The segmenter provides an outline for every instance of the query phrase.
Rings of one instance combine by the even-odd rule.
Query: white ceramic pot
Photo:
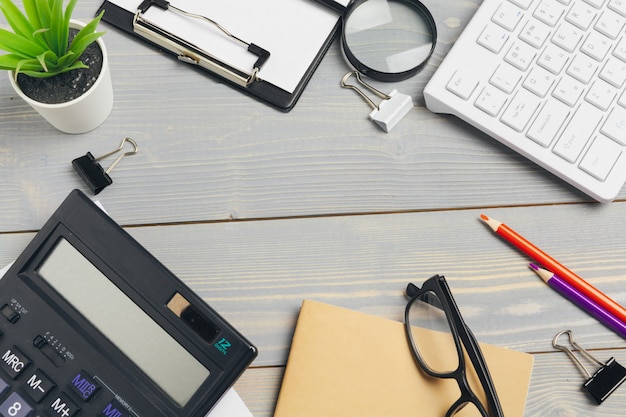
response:
[[[87,132],[96,128],[106,120],[112,110],[113,102],[113,91],[109,67],[107,52],[102,38],[98,38],[96,42],[102,51],[103,57],[102,71],[93,86],[81,96],[65,103],[53,104],[42,103],[34,100],[24,94],[19,86],[15,81],[14,72],[9,72],[10,81],[17,94],[47,120],[53,126],[64,133],[78,134]],[[72,19],[70,23],[71,27],[80,29],[86,24]]]

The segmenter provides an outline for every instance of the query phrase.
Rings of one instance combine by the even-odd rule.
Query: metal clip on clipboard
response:
[[[133,28],[135,33],[158,45],[178,54],[178,59],[189,64],[197,65],[222,76],[240,86],[246,87],[258,79],[257,75],[260,69],[270,56],[270,52],[252,43],[247,42],[239,38],[215,21],[204,16],[188,12],[174,6],[165,0],[144,0],[139,6],[133,20]],[[223,61],[206,51],[170,32],[151,22],[144,17],[144,13],[153,5],[161,9],[172,11],[184,16],[200,19],[210,23],[234,41],[246,47],[248,51],[258,57],[250,72],[235,67]]]

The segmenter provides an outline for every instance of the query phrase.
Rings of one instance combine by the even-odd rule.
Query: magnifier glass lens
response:
[[[364,72],[349,58],[353,58],[378,73],[396,74],[410,71],[419,67],[427,60],[432,52],[434,39],[433,30],[434,23],[425,16],[425,12],[410,4],[406,1],[394,0],[368,0],[357,5],[344,22],[344,48],[348,57],[357,70]]]

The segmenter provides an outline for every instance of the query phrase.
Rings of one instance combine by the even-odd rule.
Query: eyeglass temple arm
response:
[[[459,321],[456,325],[461,339],[471,361],[477,371],[477,374],[486,392],[490,410],[495,417],[504,417],[501,405],[491,376],[484,357],[476,339],[472,332],[466,324],[461,316],[454,301],[451,307],[457,310],[455,315],[455,321]]]

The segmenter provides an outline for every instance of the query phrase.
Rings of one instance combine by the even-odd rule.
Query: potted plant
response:
[[[0,9],[13,32],[0,28],[0,49],[9,53],[0,57],[0,69],[9,71],[10,81],[16,92],[51,124],[56,128],[67,133],[84,133],[100,125],[109,116],[113,103],[113,94],[106,50],[101,38],[102,32],[95,32],[102,13],[86,24],[70,18],[78,0],[71,0],[63,10],[63,0],[23,0],[25,14],[10,0],[0,0]]]

